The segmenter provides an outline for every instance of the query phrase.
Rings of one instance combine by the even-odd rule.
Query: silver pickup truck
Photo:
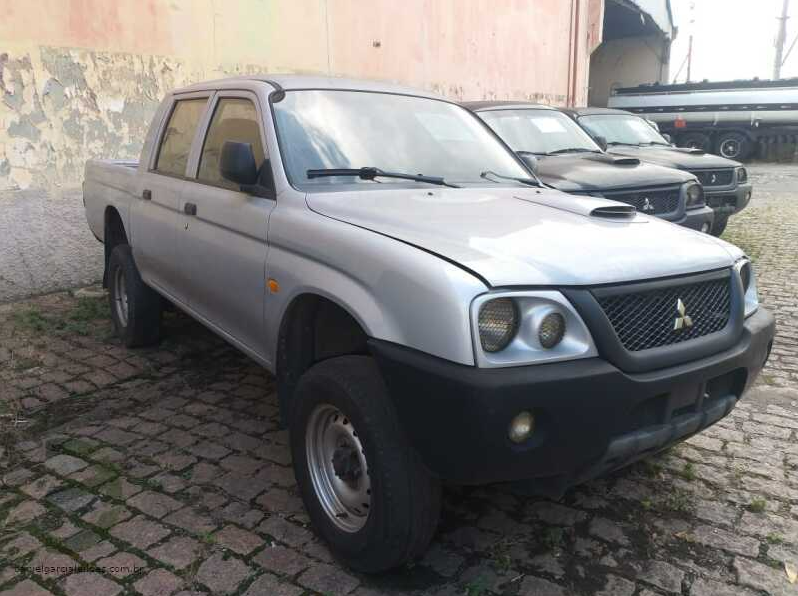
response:
[[[276,374],[282,421],[288,427],[297,483],[311,520],[337,556],[363,572],[393,568],[423,553],[439,518],[441,482],[465,484],[511,482],[528,491],[557,496],[571,486],[662,450],[727,416],[768,359],[774,334],[773,316],[759,306],[753,267],[741,250],[725,242],[636,212],[632,206],[600,198],[574,196],[540,186],[509,148],[476,116],[453,102],[413,89],[373,82],[296,76],[232,78],[199,84],[168,94],[156,113],[138,162],[91,161],[86,165],[84,198],[89,227],[106,248],[106,275],[115,326],[127,347],[142,346],[159,340],[162,305],[170,301]]]

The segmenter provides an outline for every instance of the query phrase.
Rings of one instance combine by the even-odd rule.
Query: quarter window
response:
[[[238,98],[219,99],[206,137],[201,156],[198,176],[198,180],[238,190],[237,186],[221,176],[219,165],[223,144],[227,141],[234,141],[251,144],[259,171],[263,164],[265,157],[263,146],[261,141],[259,121],[256,109],[252,101]]]
[[[184,176],[193,139],[200,119],[207,102],[206,98],[177,101],[171,114],[165,131],[162,138],[155,167],[156,171],[172,175]]]

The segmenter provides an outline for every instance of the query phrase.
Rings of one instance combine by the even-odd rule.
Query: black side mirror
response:
[[[537,157],[532,153],[524,151],[517,151],[516,153],[526,166],[534,175],[538,175],[539,166]]]
[[[596,143],[602,151],[606,151],[608,146],[608,144],[606,138],[602,136],[598,135],[593,138],[594,139]]]
[[[256,184],[258,180],[258,170],[251,144],[234,141],[225,141],[222,147],[220,159],[220,172],[223,178],[237,184],[244,186],[251,186]]]
[[[661,135],[669,144],[673,144],[672,137],[667,133],[661,133]]]

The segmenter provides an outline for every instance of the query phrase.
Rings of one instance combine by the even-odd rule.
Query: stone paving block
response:
[[[519,596],[566,596],[567,592],[561,587],[547,580],[538,577],[530,576],[526,576],[522,581],[518,593]]]
[[[669,593],[682,594],[682,584],[685,578],[685,573],[680,569],[664,561],[653,560],[646,565],[642,572],[638,573],[637,578]]]
[[[152,491],[144,491],[127,500],[127,505],[135,508],[155,518],[161,518],[172,512],[184,507],[182,503],[164,494]]]
[[[51,592],[29,579],[25,579],[7,590],[0,593],[1,596],[53,596]]]
[[[143,550],[158,542],[170,534],[170,530],[158,523],[150,520],[143,516],[138,516],[128,521],[118,524],[110,529],[110,534],[116,538]]]
[[[269,573],[265,573],[255,580],[250,586],[244,594],[244,596],[300,596],[304,591],[303,589],[283,581],[279,578]]]
[[[120,500],[126,500],[136,494],[137,494],[143,490],[142,486],[130,482],[126,479],[120,477],[100,487],[99,492],[112,498]]]
[[[595,594],[595,596],[632,596],[634,593],[636,588],[635,583],[619,576],[615,575],[609,574],[606,579],[603,589]]]
[[[709,579],[698,577],[693,583],[690,590],[691,596],[755,596],[757,593],[745,587],[724,583]]]
[[[196,458],[188,454],[179,452],[166,452],[154,456],[153,460],[157,462],[162,468],[177,472],[181,471],[197,462]]]
[[[126,431],[119,428],[107,428],[93,436],[97,439],[116,447],[123,447],[141,439],[141,435]]]
[[[202,563],[198,570],[196,577],[197,581],[209,588],[213,593],[228,594],[235,592],[243,581],[253,574],[254,570],[240,560],[234,557],[225,558],[224,554],[216,553]]]
[[[95,572],[84,572],[67,576],[62,582],[61,587],[67,596],[88,596],[92,595],[115,596],[122,591],[122,587],[115,582]]]
[[[322,593],[336,595],[343,595],[348,594],[358,587],[360,582],[357,578],[334,566],[325,564],[313,564],[310,568],[301,575],[297,580],[299,584],[305,587]]]
[[[74,456],[66,454],[59,454],[50,458],[44,462],[44,466],[56,474],[63,476],[68,476],[71,474],[88,466],[87,462]]]
[[[216,529],[217,525],[210,517],[201,514],[188,507],[187,507],[167,516],[163,521],[170,524],[181,528],[196,535],[203,535]]]
[[[766,592],[771,596],[796,596],[796,584],[790,584],[783,569],[775,569],[761,563],[741,557],[736,557],[733,562],[733,566],[738,578],[738,583],[748,587]]]
[[[178,570],[182,570],[192,564],[198,559],[203,547],[199,542],[191,538],[184,536],[175,536],[162,544],[147,551],[148,555],[157,560]]]
[[[48,549],[42,549],[36,552],[26,567],[44,580],[52,580],[63,576],[69,573],[74,573],[78,565],[76,560],[62,553]]]
[[[264,543],[263,539],[257,535],[232,525],[227,525],[221,530],[215,533],[214,536],[216,543],[237,553],[243,556],[247,555]]]
[[[78,488],[69,488],[55,493],[51,493],[47,498],[48,501],[62,509],[69,512],[74,512],[88,505],[95,499],[94,495]]]
[[[104,529],[109,528],[128,519],[132,516],[131,512],[123,506],[105,502],[97,501],[89,512],[82,516],[81,520]]]
[[[110,447],[104,447],[92,453],[90,458],[97,462],[107,463],[118,463],[122,461],[126,458],[125,454],[117,450]]]
[[[238,501],[232,501],[219,511],[214,514],[226,521],[235,523],[248,529],[253,529],[265,517],[262,512],[255,509],[250,509],[249,505]]]
[[[167,570],[163,569],[157,569],[152,571],[144,577],[133,584],[136,591],[144,596],[169,596],[179,589],[183,584],[183,580]]]
[[[102,465],[95,464],[77,472],[69,476],[69,480],[74,480],[91,488],[96,487],[107,482],[117,475],[114,471]]]
[[[759,550],[759,541],[755,539],[737,535],[737,533],[706,525],[700,525],[691,533],[691,539],[696,542],[712,548],[722,549],[735,554],[739,554],[754,557],[758,556]]]
[[[36,501],[26,500],[12,508],[8,513],[4,521],[5,526],[11,527],[16,524],[21,525],[25,524],[46,513],[46,509]]]
[[[268,518],[258,526],[257,531],[263,534],[267,534],[276,540],[295,547],[303,545],[313,538],[313,534],[308,530],[279,516],[273,515]]]
[[[116,551],[116,547],[111,542],[104,540],[89,548],[81,552],[80,555],[81,559],[88,562],[92,562],[110,555]]]
[[[311,560],[295,551],[279,545],[277,546],[268,546],[262,551],[253,557],[252,561],[265,569],[284,575],[292,576],[305,569],[312,564]]]
[[[304,507],[301,498],[282,488],[276,487],[272,487],[262,494],[256,499],[256,503],[265,510],[272,513],[288,514],[304,512]]]

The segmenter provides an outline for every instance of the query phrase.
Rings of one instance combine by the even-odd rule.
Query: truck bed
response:
[[[95,159],[86,162],[83,189],[83,198],[88,224],[95,236],[100,240],[104,241],[104,226],[106,209],[110,206],[116,208],[127,230],[131,200],[138,196],[139,188],[137,177],[139,161],[125,160]]]

